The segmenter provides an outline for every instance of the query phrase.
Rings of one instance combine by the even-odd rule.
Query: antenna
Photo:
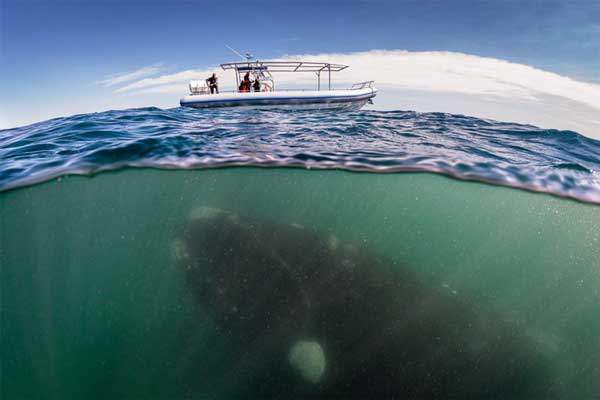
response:
[[[253,58],[254,58],[252,54],[248,53],[245,54],[245,56],[240,53],[228,45],[226,43],[225,46],[226,47],[234,53],[240,57],[244,60],[250,60]]]

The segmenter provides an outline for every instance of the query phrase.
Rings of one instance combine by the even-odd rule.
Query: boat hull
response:
[[[189,95],[182,98],[180,102],[181,106],[197,108],[230,108],[234,107],[266,109],[278,108],[300,110],[306,110],[325,109],[329,110],[340,109],[356,110],[362,107],[377,94],[377,90],[373,88],[362,88],[364,89],[345,90],[301,91],[271,92],[225,93],[209,95]]]

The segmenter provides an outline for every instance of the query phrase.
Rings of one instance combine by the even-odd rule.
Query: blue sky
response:
[[[562,1],[445,1],[267,1],[238,2],[218,1],[105,1],[0,0],[0,127],[4,128],[64,114],[142,105],[177,106],[179,96],[173,96],[171,102],[146,96],[125,96],[114,93],[114,87],[98,84],[102,80],[150,66],[158,73],[172,73],[195,68],[204,69],[236,58],[224,46],[225,42],[242,51],[250,50],[262,58],[280,57],[286,54],[314,54],[367,52],[374,49],[403,50],[411,52],[452,52],[497,59],[530,66],[592,84],[600,84],[600,0]]]

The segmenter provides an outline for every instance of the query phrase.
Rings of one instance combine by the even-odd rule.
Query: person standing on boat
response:
[[[257,75],[254,81],[252,87],[254,92],[260,92],[260,83],[259,78]]]
[[[244,90],[246,92],[250,92],[251,85],[250,74],[248,71],[243,78]]]
[[[216,91],[217,95],[219,93],[218,88],[217,78],[215,73],[213,73],[212,76],[205,80],[210,90],[211,94],[215,93]]]

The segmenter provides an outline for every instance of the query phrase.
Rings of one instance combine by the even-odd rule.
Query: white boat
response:
[[[262,109],[278,108],[293,109],[359,109],[371,101],[377,95],[377,90],[373,85],[373,81],[358,82],[347,89],[331,89],[331,73],[347,69],[347,65],[317,62],[289,61],[269,61],[247,60],[248,61],[221,64],[221,68],[226,71],[231,70],[235,72],[236,82],[239,87],[243,74],[249,74],[253,81],[258,78],[260,85],[260,91],[230,91],[211,94],[204,82],[195,81],[189,82],[190,94],[184,97],[180,101],[181,106],[200,108],[239,107],[248,107]],[[280,90],[276,88],[273,73],[290,72],[296,73],[307,72],[315,73],[317,78],[317,90],[302,90],[294,89]],[[327,89],[321,89],[321,78],[323,73],[327,75],[328,84]]]

